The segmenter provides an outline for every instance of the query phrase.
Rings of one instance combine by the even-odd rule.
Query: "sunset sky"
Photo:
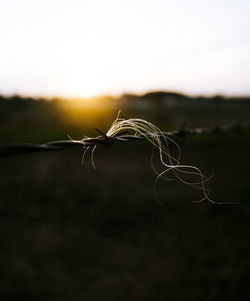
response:
[[[19,94],[35,96],[79,96],[84,97],[105,94],[118,94],[126,92],[140,93],[151,90],[174,90],[185,93],[196,94],[214,94],[221,93],[239,95],[250,95],[250,0],[130,0],[0,0],[0,94]]]

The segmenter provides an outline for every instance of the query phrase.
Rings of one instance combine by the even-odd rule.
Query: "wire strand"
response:
[[[54,151],[61,150],[78,146],[82,146],[86,147],[93,146],[103,146],[107,147],[111,146],[114,142],[130,142],[149,139],[152,137],[152,133],[139,133],[135,135],[130,135],[123,131],[115,133],[112,137],[108,135],[109,131],[105,134],[98,129],[96,130],[103,135],[92,138],[85,138],[81,140],[72,140],[74,139],[67,140],[51,141],[47,143],[43,144],[28,143],[12,144],[0,144],[0,156],[10,155],[14,155],[30,153],[34,152],[47,151]],[[187,128],[165,132],[157,133],[154,134],[154,137],[164,138],[165,137],[184,137],[192,135],[209,134],[214,134],[230,132],[234,132],[241,131],[249,127],[249,123],[243,123],[241,124],[228,124],[220,126],[199,128],[191,129]]]

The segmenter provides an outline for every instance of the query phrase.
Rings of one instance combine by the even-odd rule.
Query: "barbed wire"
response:
[[[113,136],[108,136],[99,129],[96,127],[96,131],[102,135],[92,138],[85,138],[81,140],[65,140],[53,141],[43,144],[28,143],[10,144],[0,144],[0,156],[6,156],[23,154],[44,151],[54,151],[61,150],[77,146],[82,146],[86,147],[95,146],[101,146],[108,147],[116,142],[129,142],[143,140],[147,140],[147,137],[152,137],[152,133],[146,133],[134,135],[128,134],[127,131],[122,131]],[[192,129],[184,127],[182,129],[159,133],[153,134],[156,135],[170,137],[184,137],[192,135],[209,134],[214,134],[230,132],[238,132],[249,128],[249,123],[241,123],[239,124],[228,124],[220,126],[198,128]]]

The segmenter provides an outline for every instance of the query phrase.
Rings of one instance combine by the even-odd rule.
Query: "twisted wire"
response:
[[[113,136],[108,136],[98,129],[95,129],[102,135],[92,138],[85,138],[81,140],[65,140],[53,141],[43,144],[28,143],[12,144],[4,144],[0,145],[0,156],[5,156],[23,154],[36,152],[43,151],[52,151],[61,150],[77,146],[82,146],[86,147],[93,146],[103,146],[108,147],[116,142],[130,142],[135,141],[144,140],[148,137],[152,136],[152,133],[148,133],[133,135],[127,134],[123,131]],[[169,137],[185,137],[191,135],[210,134],[214,134],[230,132],[241,131],[249,127],[249,123],[244,123],[240,124],[228,124],[220,126],[199,128],[192,129],[188,128],[182,128],[182,129],[165,132],[155,135],[163,135]]]

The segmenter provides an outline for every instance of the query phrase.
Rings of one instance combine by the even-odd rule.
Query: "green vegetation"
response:
[[[227,123],[234,123],[248,121],[249,117],[250,98],[225,98],[217,96],[210,98],[192,98],[175,93],[165,92],[153,92],[141,96],[135,95],[124,95],[116,99],[107,96],[98,99],[80,100],[50,99],[52,100],[40,99],[34,99],[16,96],[6,98],[0,95],[0,143],[14,142],[44,142],[55,139],[67,139],[68,134],[75,138],[80,139],[84,134],[91,135],[97,135],[93,128],[100,127],[105,131],[109,128],[115,117],[121,108],[123,118],[142,118],[155,124],[159,127],[164,130],[174,129],[182,127],[184,123],[189,127],[212,126]]]

